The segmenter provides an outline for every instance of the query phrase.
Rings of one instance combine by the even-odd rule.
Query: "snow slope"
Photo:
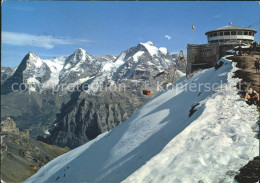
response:
[[[253,130],[259,131],[256,124],[259,115],[255,106],[249,106],[237,95],[237,91],[234,87],[239,80],[232,78],[232,74],[228,72],[228,82],[221,86],[226,87],[231,90],[221,89],[203,102],[203,107],[198,108],[198,112],[202,114],[185,129],[165,146],[163,150],[125,180],[123,182],[193,182],[197,182],[201,180],[204,182],[232,182],[239,169],[259,154],[259,141],[255,138],[255,134]],[[167,138],[169,135],[163,135],[163,138]]]
[[[151,55],[152,56],[159,54],[158,53],[158,48],[155,46],[154,45],[151,41],[149,41],[145,43],[139,43],[141,44],[146,48]]]
[[[159,51],[163,54],[166,55],[168,52],[167,48],[163,47],[160,47],[159,49],[152,43],[154,42],[149,41],[145,43],[139,43],[144,46],[151,55],[151,56],[158,55],[158,51]]]
[[[251,128],[255,128],[258,115],[255,106],[247,106],[237,94],[236,84],[238,80],[231,77],[236,69],[234,64],[223,58],[225,64],[217,70],[213,68],[198,72],[188,81],[184,78],[175,83],[174,89],[162,92],[146,104],[129,119],[109,132],[102,134],[95,139],[55,159],[44,166],[34,175],[24,182],[136,182],[197,182],[201,180],[205,182],[232,182],[234,175],[234,171],[238,171],[241,166],[258,154],[258,140],[254,138],[255,134]],[[192,106],[199,103],[197,110],[190,118],[189,113]],[[194,86],[200,86],[200,91],[194,91]],[[207,88],[215,87],[214,91]]]
[[[159,49],[162,53],[166,55],[168,52],[167,48],[163,47],[160,47]]]

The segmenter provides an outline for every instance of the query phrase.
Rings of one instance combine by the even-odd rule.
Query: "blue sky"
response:
[[[87,1],[83,2],[39,1],[33,2],[5,1],[2,5],[2,66],[17,66],[25,55],[30,51],[34,52],[43,59],[47,59],[56,56],[67,56],[71,54],[79,47],[84,49],[90,54],[99,56],[100,55],[111,54],[117,56],[123,51],[142,42],[152,41],[158,47],[167,47],[170,52],[177,53],[181,50],[186,50],[187,43],[206,43],[206,37],[204,33],[209,30],[215,29],[226,25],[230,22],[238,26],[246,27],[258,21],[260,16],[259,2],[229,2],[225,1],[219,2],[166,2],[139,2],[117,2],[99,2]],[[192,24],[195,24],[195,31],[191,31]],[[259,34],[256,34],[256,40],[259,41]],[[259,26],[255,26],[254,29],[259,30]]]

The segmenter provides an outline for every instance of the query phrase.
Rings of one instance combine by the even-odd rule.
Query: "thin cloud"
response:
[[[165,35],[165,38],[169,40],[171,40],[171,36],[167,35]]]
[[[47,49],[51,49],[56,45],[66,45],[77,44],[86,43],[90,42],[88,40],[80,39],[76,39],[64,38],[46,35],[40,36],[33,35],[22,33],[9,32],[3,31],[2,34],[2,43],[16,46],[27,46],[42,47]]]

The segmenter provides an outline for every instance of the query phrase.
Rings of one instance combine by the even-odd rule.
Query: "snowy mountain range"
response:
[[[157,48],[152,42],[140,43],[140,44],[122,52],[118,57],[109,55],[101,56],[95,56],[91,55],[81,48],[77,49],[71,56],[57,57],[50,59],[42,59],[34,53],[30,52],[25,56],[13,74],[9,75],[2,85],[1,95],[2,93],[1,114],[2,118],[11,117],[16,121],[17,125],[21,130],[30,129],[30,133],[33,137],[49,135],[49,131],[53,132],[50,136],[48,143],[52,143],[61,146],[65,145],[74,148],[94,138],[101,133],[111,129],[126,119],[151,97],[156,94],[157,90],[156,82],[153,78],[159,71],[171,69],[176,60],[176,55],[171,55],[166,48]],[[112,86],[122,85],[125,85],[124,92],[107,92],[106,88]],[[146,82],[153,95],[144,97],[141,92],[145,88]],[[184,75],[180,70],[179,70],[176,80]],[[87,115],[81,115],[85,111]],[[114,110],[119,108],[119,112]]]
[[[258,127],[256,123],[258,116],[256,106],[249,106],[237,95],[238,90],[235,86],[241,80],[233,77],[237,66],[228,59],[222,58],[223,65],[219,69],[212,68],[195,72],[190,80],[183,78],[176,82],[172,90],[163,91],[152,99],[127,120],[110,131],[102,134],[93,140],[53,160],[39,170],[36,174],[24,182],[183,182],[187,183],[200,182],[234,182],[234,176],[242,166],[259,153],[259,143],[255,136]],[[132,64],[144,53],[136,52],[138,56],[132,58]],[[131,73],[131,69],[121,74],[128,77]],[[194,90],[194,86],[200,86],[200,90]],[[125,58],[125,53],[120,57]]]
[[[2,93],[5,94],[11,92],[12,84],[18,82],[18,84],[24,83],[28,86],[28,90],[33,92],[43,90],[56,88],[58,85],[68,89],[87,82],[89,86],[89,92],[94,93],[101,90],[100,86],[114,84],[122,79],[147,79],[162,70],[171,68],[175,63],[176,57],[170,54],[166,47],[158,48],[150,41],[146,43],[141,43],[136,46],[124,51],[117,57],[109,55],[103,56],[94,56],[89,54],[84,50],[80,48],[71,55],[67,57],[58,57],[48,60],[42,59],[34,53],[30,52],[25,56],[21,63],[17,68],[13,75],[8,78],[2,85],[3,89]]]
[[[68,57],[56,57],[50,60],[44,60],[39,57],[34,53],[30,52],[25,56],[21,63],[16,70],[16,72],[3,83],[3,88],[10,92],[11,84],[16,83],[23,83],[28,84],[28,89],[31,91],[39,91],[45,89],[55,88],[57,85],[62,84],[66,86],[75,82],[84,82],[88,79],[85,79],[89,77],[97,74],[102,66],[102,62],[103,63],[111,60],[115,58],[112,56],[104,57],[95,57],[88,54],[83,49],[79,49],[74,53]]]

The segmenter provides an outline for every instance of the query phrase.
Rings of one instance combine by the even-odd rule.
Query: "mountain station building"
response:
[[[253,29],[240,27],[232,25],[230,22],[229,25],[213,30],[206,32],[205,34],[207,37],[208,44],[200,44],[202,45],[194,44],[187,44],[187,58],[189,66],[192,71],[196,70],[200,68],[208,68],[214,66],[219,59],[225,55],[228,50],[232,49],[237,46],[250,45],[254,40],[254,35],[258,32]]]

